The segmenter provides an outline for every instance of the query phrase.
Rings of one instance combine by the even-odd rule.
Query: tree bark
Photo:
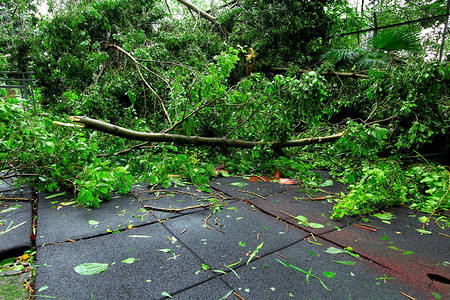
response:
[[[113,135],[132,140],[151,142],[164,142],[185,144],[240,148],[253,148],[259,145],[268,145],[275,149],[279,149],[289,147],[296,147],[311,144],[327,143],[340,139],[345,133],[345,131],[334,135],[322,137],[308,138],[277,143],[266,143],[233,139],[212,137],[185,136],[185,135],[161,133],[151,133],[135,131],[83,116],[73,116],[69,118],[73,122],[81,124],[85,128],[93,129]],[[63,125],[64,123],[54,122],[59,125]]]

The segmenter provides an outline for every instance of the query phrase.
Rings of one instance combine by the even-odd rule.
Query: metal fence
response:
[[[445,13],[436,15],[430,15],[431,13],[427,11],[423,13],[422,17],[415,19],[392,24],[387,24],[381,25],[378,17],[377,19],[377,12],[372,12],[371,28],[366,29],[362,29],[350,32],[343,33],[335,35],[333,38],[336,38],[353,35],[358,35],[358,44],[359,42],[359,35],[365,33],[372,32],[377,33],[378,30],[382,29],[415,24],[440,19],[443,24],[443,28],[440,34],[440,38],[439,49],[437,52],[438,61],[442,61],[444,54],[444,49],[446,42],[447,36],[450,36],[450,26],[449,22],[450,16],[450,0],[443,0],[442,5],[446,4]],[[374,0],[370,1],[360,0],[354,0],[353,3],[355,10],[358,14],[362,15],[365,10],[364,7],[370,3],[373,5],[378,1]],[[402,1],[397,1],[398,5],[402,3]],[[439,27],[435,25],[429,27]],[[450,54],[446,53],[447,57]],[[412,0],[411,3],[415,3]]]
[[[21,93],[21,97],[26,100],[27,104],[29,103],[29,96],[31,96],[33,108],[36,112],[36,106],[34,97],[33,86],[33,81],[37,80],[31,77],[35,73],[32,71],[0,71],[0,84],[5,83],[2,85],[0,85],[0,88],[13,89],[20,89]]]

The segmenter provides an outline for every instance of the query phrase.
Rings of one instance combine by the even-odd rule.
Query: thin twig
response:
[[[375,112],[378,108],[378,101],[376,101],[376,103],[375,107],[370,114],[368,118],[364,121],[363,120],[363,124],[366,124],[372,117]]]
[[[34,199],[30,198],[12,198],[4,197],[0,197],[0,200],[7,201],[34,201]]]
[[[208,226],[207,222],[210,217],[211,217],[212,213],[210,213],[203,222],[203,226],[208,229],[210,230],[212,229]]]
[[[165,0],[165,3],[168,10],[171,15],[172,13],[172,12],[168,4],[167,0]]]
[[[161,132],[163,133],[167,133],[173,130],[174,128],[194,115],[199,111],[215,102],[216,101],[222,98],[224,96],[221,96],[207,102],[206,103],[195,110],[187,116],[182,118],[181,120],[177,122],[167,129]]]
[[[276,251],[273,252],[280,256],[286,259],[289,259],[289,257],[287,257],[281,254]]]
[[[288,213],[281,210],[279,210],[280,212],[285,214],[293,218],[294,218],[296,217]]]
[[[213,225],[209,223],[206,223],[211,226],[220,232],[224,234],[227,234],[225,232]]]
[[[140,144],[136,145],[135,145],[127,149],[122,150],[112,154],[101,154],[97,155],[97,157],[101,157],[114,156],[126,154],[132,151],[133,150],[141,148],[150,144],[150,143],[154,144],[151,142],[147,142],[143,143]]]
[[[289,226],[287,222],[283,220],[283,221],[285,224],[287,229],[285,233],[283,234],[287,234],[289,231]]]
[[[401,294],[406,297],[412,300],[417,300],[417,298],[412,297],[400,291],[400,295]]]
[[[376,231],[378,230],[370,228],[356,224],[353,224],[353,226],[363,229],[374,232],[378,232]]]
[[[157,211],[171,212],[176,213],[183,211],[190,210],[190,209],[203,208],[211,206],[217,202],[218,201],[207,204],[191,206],[183,208],[176,209],[168,208],[161,208],[155,207],[148,205],[144,205],[144,208]]]
[[[102,64],[102,66],[98,74],[95,79],[93,86],[94,84],[94,86],[97,85],[99,79],[102,74],[106,68],[106,62],[105,60]]]
[[[145,59],[136,58],[137,61],[151,62],[155,63],[166,64],[170,64],[182,67],[183,68],[189,68],[194,69],[194,67],[187,66],[179,63],[166,61],[155,60],[151,60]]]
[[[245,299],[234,291],[233,290],[233,294],[241,300],[245,300]]]
[[[251,194],[263,199],[264,200],[266,200],[266,198],[253,192],[247,191],[241,191],[239,192]]]
[[[377,123],[381,123],[389,121],[397,117],[399,115],[395,115],[390,117],[389,117],[385,119],[373,121],[368,123],[365,123],[365,125],[372,125]]]
[[[265,100],[260,103],[246,119],[242,121],[233,128],[228,134],[223,137],[226,138],[227,138],[232,134],[240,127],[249,121],[260,108],[261,106],[267,102],[270,98],[270,97],[276,93],[281,91],[281,88],[280,90],[273,92],[267,96]]]
[[[166,81],[162,76],[158,74],[153,71],[152,71],[145,66],[140,63],[139,64],[139,65],[149,72],[151,73],[162,80],[162,82],[163,80],[172,92],[172,88],[169,82]]]
[[[147,87],[147,88],[151,90],[155,96],[159,101],[162,108],[165,114],[170,125],[172,125],[172,122],[168,113],[167,109],[165,108],[163,100],[160,97],[156,92],[149,84],[145,79],[139,67],[139,62],[130,54],[127,51],[120,47],[114,44],[109,44],[108,47],[111,47],[116,49],[122,52],[128,56],[134,63],[141,79]]]
[[[199,194],[190,192],[182,191],[175,191],[159,190],[152,190],[148,191],[149,194],[152,193],[181,193],[190,195],[195,196],[199,196],[197,195]]]

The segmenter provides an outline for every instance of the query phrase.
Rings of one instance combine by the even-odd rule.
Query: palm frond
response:
[[[362,56],[356,61],[356,64],[359,70],[366,70],[371,68],[372,67],[381,66],[385,66],[389,65],[390,59],[389,55],[385,53],[379,52],[375,52],[377,53],[373,53]]]
[[[399,28],[389,28],[382,31],[372,38],[370,42],[372,46],[378,49],[390,51],[395,50],[419,50],[421,46],[419,37],[417,33],[413,32],[406,27],[401,27]]]
[[[332,61],[336,63],[339,62],[344,61],[353,62],[357,60],[357,58],[361,56],[364,51],[363,49],[356,48],[354,49],[330,49],[318,57],[319,61],[331,60]]]

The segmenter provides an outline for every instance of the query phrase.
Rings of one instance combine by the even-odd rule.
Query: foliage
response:
[[[363,174],[361,180],[349,186],[350,192],[344,196],[334,207],[334,212],[332,217],[342,217],[345,215],[362,215],[373,212],[386,207],[404,204],[411,203],[411,208],[416,208],[427,213],[434,213],[437,209],[444,210],[450,209],[450,174],[443,167],[416,165],[402,167],[398,162],[398,156],[393,158],[375,163],[366,162],[362,170]]]
[[[36,12],[36,8],[35,4],[24,1],[16,4],[14,1],[2,1],[0,4],[0,44],[1,70],[7,71],[10,70],[28,70],[31,65],[31,52],[33,40],[32,38],[28,38],[38,21],[34,14]]]
[[[335,150],[344,153],[351,153],[352,157],[369,158],[374,158],[382,152],[386,146],[388,130],[381,127],[377,124],[370,126],[366,126],[362,124],[358,124],[353,121],[349,121],[347,126],[346,133],[335,145]]]
[[[332,93],[330,99],[326,104],[328,115],[333,121],[340,121],[346,117],[357,118],[361,121],[368,120],[381,120],[388,119],[383,126],[390,131],[387,134],[387,143],[382,146],[385,150],[395,151],[400,150],[404,151],[422,149],[428,144],[436,144],[444,153],[448,148],[448,132],[450,127],[449,104],[450,64],[428,63],[419,60],[417,61],[409,61],[402,66],[393,67],[387,72],[383,70],[372,70],[369,74],[369,79],[362,81],[354,82],[348,81],[348,89],[336,90],[336,93]]]
[[[45,189],[54,191],[62,187],[73,187],[78,194],[77,200],[81,204],[98,207],[101,198],[111,197],[111,193],[115,191],[125,193],[130,189],[133,178],[123,166],[114,165],[112,161],[108,160],[101,161],[96,155],[99,149],[95,140],[96,132],[89,135],[79,129],[62,128],[54,125],[50,119],[41,120],[23,111],[21,102],[16,99],[9,99],[5,102],[0,102],[0,113],[1,129],[0,137],[1,143],[0,154],[1,170],[6,171],[6,175],[14,174],[19,170],[24,174],[36,174],[38,181],[32,181],[33,185],[41,191]],[[28,181],[26,176],[19,183]]]
[[[334,20],[326,11],[326,7],[340,4],[341,1],[328,0],[324,1],[269,1],[265,0],[253,1],[246,0],[230,9],[224,10],[219,17],[219,22],[226,27],[228,31],[233,33],[231,37],[231,43],[249,46],[254,48],[265,62],[270,65],[283,65],[289,62],[294,62],[298,64],[305,64],[310,62],[311,58],[329,37],[329,32]]]

